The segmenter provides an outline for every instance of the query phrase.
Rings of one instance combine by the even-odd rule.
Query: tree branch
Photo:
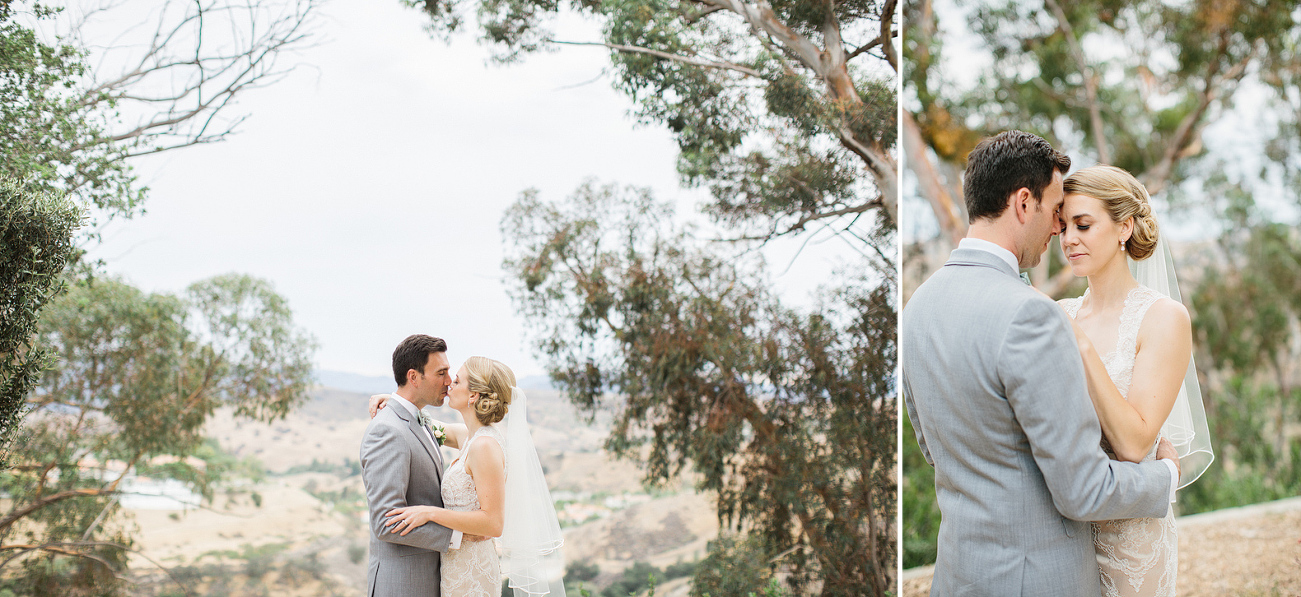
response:
[[[757,236],[744,236],[731,238],[715,239],[724,242],[765,241],[792,233],[803,231],[807,224],[821,220],[855,214],[861,214],[882,207],[881,202],[877,200],[863,204],[825,212],[817,212],[805,215],[783,230],[776,226],[768,234]]]
[[[583,42],[565,41],[549,39],[549,43],[584,46],[603,46],[620,52],[649,55],[665,59],[703,67],[735,71],[753,77],[762,78],[761,73],[750,68],[729,62],[716,61],[679,55],[647,48],[600,42]]]
[[[843,125],[837,128],[837,132],[842,145],[862,158],[867,164],[874,177],[880,192],[879,201],[886,211],[887,215],[892,222],[898,223],[897,177],[894,161],[888,156],[879,154],[863,144],[848,127]]]
[[[706,16],[725,9],[721,6],[711,6],[693,14],[685,16],[684,23],[689,26],[693,24]]]
[[[19,544],[0,546],[0,551],[11,550],[20,550],[0,564],[0,569],[4,568],[9,562],[25,553],[38,550],[76,557],[82,557],[94,560],[102,564],[112,572],[112,567],[110,563],[100,557],[71,549],[77,547],[112,547],[138,555],[161,570],[174,582],[184,590],[187,596],[193,594],[189,588],[172,574],[171,570],[141,551],[116,542],[83,540],[78,542],[71,542],[36,544]]]
[[[845,62],[849,62],[860,55],[878,46],[882,46],[882,39],[877,37],[866,44],[856,49],[848,54],[845,59]],[[897,38],[899,34],[895,31],[891,33],[893,38]],[[887,55],[886,60],[891,60]]]
[[[274,65],[276,58],[284,51],[300,45],[311,34],[303,32],[316,6],[315,0],[296,1],[284,14],[271,14],[269,2],[259,0],[233,5],[222,3],[189,3],[172,0],[165,4],[157,19],[152,38],[136,63],[120,74],[104,78],[83,92],[77,100],[80,105],[91,109],[104,102],[135,102],[140,105],[165,104],[133,127],[123,131],[110,131],[69,146],[72,152],[134,140],[138,145],[159,139],[161,145],[151,150],[122,152],[124,158],[222,140],[244,119],[238,118],[216,134],[206,133],[218,114],[224,113],[237,94],[278,81],[293,69],[277,70]],[[246,27],[248,32],[238,32],[234,49],[210,48],[205,37],[209,19],[218,15],[229,15],[232,27]],[[132,91],[141,87],[158,88],[159,77],[165,90],[169,77],[173,88],[159,95]],[[192,6],[177,18],[171,8],[175,6]],[[171,50],[178,45],[187,49]],[[130,45],[106,50],[125,49]]]
[[[84,488],[57,493],[33,502],[15,510],[0,520],[0,533],[4,532],[17,521],[42,508],[67,499],[77,497],[90,497],[113,494],[111,490]]]
[[[1073,29],[1064,11],[1056,0],[1044,0],[1058,22],[1058,27],[1065,35],[1069,49],[1083,78],[1091,126],[1099,161],[1104,164],[1111,164],[1111,156],[1106,144],[1106,138],[1097,97],[1097,82],[1094,74],[1087,64],[1080,46]]]
[[[1191,141],[1196,128],[1212,103],[1217,99],[1216,89],[1224,81],[1241,79],[1256,51],[1255,46],[1241,60],[1226,71],[1220,81],[1216,80],[1223,57],[1226,55],[1233,31],[1225,30],[1220,33],[1220,42],[1216,54],[1209,64],[1197,107],[1181,121],[1167,146],[1160,162],[1143,175],[1143,183],[1151,196],[1160,192],[1168,182],[1176,162],[1183,157],[1183,151]]]
[[[796,57],[808,68],[825,77],[825,67],[822,60],[823,52],[808,39],[782,23],[768,4],[764,3],[752,6],[740,0],[703,0],[711,5],[722,7],[741,16],[755,28],[765,31],[785,47],[791,50]]]
[[[903,111],[903,144],[908,160],[908,166],[917,177],[920,193],[930,204],[941,229],[948,238],[954,247],[966,233],[966,225],[960,221],[960,216],[952,197],[944,188],[926,153],[926,144],[922,137],[919,125],[909,111]]]
[[[877,39],[881,44],[886,59],[897,75],[899,71],[898,60],[892,39],[897,35],[892,31],[897,0],[887,0],[882,9],[880,20],[880,34]]]
[[[0,564],[0,569],[2,569],[15,559],[31,551],[45,551],[62,555],[85,558],[99,563],[106,568],[116,577],[117,575],[113,568],[112,564],[102,557],[92,554],[70,549],[63,546],[79,546],[79,543],[53,543],[49,544],[32,544],[12,545],[0,547],[0,550],[16,549],[21,550]]]

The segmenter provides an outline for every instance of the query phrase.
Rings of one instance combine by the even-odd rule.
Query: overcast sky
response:
[[[424,32],[426,16],[393,0],[328,0],[317,30],[322,42],[295,57],[303,65],[282,83],[247,93],[234,110],[252,115],[226,142],[169,152],[135,162],[142,181],[150,187],[146,215],[111,226],[90,257],[104,259],[109,271],[149,291],[181,292],[189,283],[225,272],[242,272],[270,280],[289,301],[297,322],[319,339],[318,368],[369,375],[388,375],[391,349],[409,333],[427,333],[447,338],[453,363],[478,353],[505,361],[521,376],[542,373],[504,288],[499,224],[502,213],[527,187],[539,188],[544,199],[566,198],[586,178],[651,187],[660,200],[674,200],[688,217],[707,196],[704,190],[681,188],[674,167],[678,149],[670,135],[660,127],[638,127],[628,113],[631,102],[611,88],[609,76],[588,85],[609,64],[604,49],[578,47],[537,55],[511,68],[486,64],[487,52],[468,30],[449,46]],[[840,240],[807,247],[792,268],[775,281],[784,298],[800,304],[848,251]],[[767,251],[775,275],[783,273],[796,247],[788,242]],[[597,39],[596,29],[584,23],[568,23],[561,32],[571,39]]]

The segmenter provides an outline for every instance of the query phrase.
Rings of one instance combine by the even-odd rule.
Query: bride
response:
[[[500,560],[494,541],[464,541],[459,549],[450,550],[442,559],[441,594],[445,597],[497,597],[502,593],[501,578],[503,566],[517,597],[548,595],[565,597],[563,582],[548,582],[564,567],[559,548],[563,542],[551,498],[527,427],[527,397],[517,386],[512,370],[498,360],[471,356],[459,370],[448,393],[448,403],[466,423],[444,425],[441,442],[460,450],[460,455],[444,472],[442,484],[443,507],[415,505],[395,509],[386,514],[393,531],[403,535],[428,522],[464,532],[466,536],[497,537],[503,551]],[[371,416],[387,403],[388,394],[371,396]]]
[[[1153,459],[1161,436],[1173,442],[1181,458],[1180,489],[1195,480],[1213,460],[1205,418],[1192,361],[1191,318],[1180,300],[1167,245],[1158,239],[1158,229],[1145,188],[1129,172],[1111,166],[1100,165],[1078,171],[1064,181],[1062,249],[1074,275],[1088,277],[1088,288],[1082,297],[1058,301],[1073,321],[1090,395],[1103,430],[1103,448],[1113,459],[1137,462]],[[1177,566],[1177,533],[1172,509],[1164,518],[1114,520],[1091,523],[1104,597],[1174,597]]]

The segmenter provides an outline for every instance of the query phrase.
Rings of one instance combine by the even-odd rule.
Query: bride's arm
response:
[[[1163,423],[1169,415],[1179,391],[1191,356],[1192,347],[1190,318],[1185,308],[1174,300],[1164,299],[1152,305],[1143,321],[1128,400],[1120,394],[1091,342],[1073,321],[1084,367],[1089,393],[1103,431],[1118,459],[1133,462],[1140,462],[1153,446]]]
[[[440,421],[439,422],[447,433],[443,444],[450,447],[459,449],[461,443],[465,440],[468,433],[467,427],[462,424],[447,423]],[[380,409],[385,408],[389,399],[390,394],[381,394],[377,395],[372,395],[369,400],[369,407],[370,417],[374,418]]]
[[[473,444],[469,453],[465,457],[467,470],[471,471],[481,509],[473,511],[455,511],[432,506],[411,506],[395,509],[387,513],[389,524],[395,524],[393,531],[403,535],[429,521],[471,535],[490,537],[500,536],[504,522],[504,455],[500,445],[489,437]]]

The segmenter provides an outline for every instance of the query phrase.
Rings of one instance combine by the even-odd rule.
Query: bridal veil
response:
[[[502,548],[502,568],[516,597],[536,597],[548,594],[553,597],[565,597],[563,582],[564,562],[561,550],[563,539],[555,510],[529,428],[527,418],[527,397],[521,389],[513,386],[511,405],[502,423],[508,472],[505,485],[504,526],[499,542]]]
[[[1181,470],[1179,488],[1189,485],[1204,473],[1214,459],[1207,420],[1194,362],[1190,357],[1183,384],[1169,416],[1161,429],[1161,436],[1168,438],[1179,453]],[[1139,284],[1152,289],[1178,302],[1182,302],[1169,245],[1164,239],[1159,239],[1154,256],[1141,261],[1129,260],[1130,270]]]

